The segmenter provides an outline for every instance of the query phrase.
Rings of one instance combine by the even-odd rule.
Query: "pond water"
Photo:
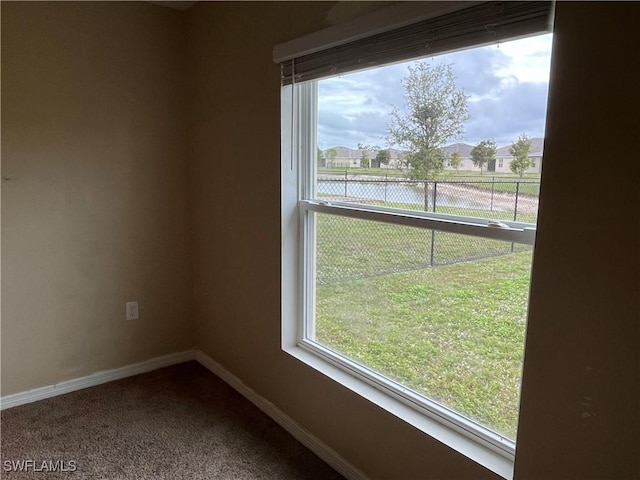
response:
[[[318,180],[317,185],[318,194],[338,196],[342,199],[348,198],[366,200],[375,200],[385,202],[424,205],[424,191],[422,186],[410,184],[404,182],[337,180]],[[438,183],[436,190],[436,212],[438,206],[456,207],[483,210],[502,210],[495,205],[491,205],[491,192],[478,192],[475,199],[463,188],[452,192],[451,185]],[[433,209],[433,185],[432,182],[429,186],[429,210]],[[489,197],[484,199],[478,197]]]

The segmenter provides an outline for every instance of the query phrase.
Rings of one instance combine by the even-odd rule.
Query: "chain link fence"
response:
[[[531,246],[416,228],[382,224],[378,222],[319,214],[318,218],[317,243],[318,265],[317,282],[325,284],[456,263],[528,250]],[[317,178],[317,197],[329,201],[339,201],[493,219],[536,223],[540,182],[536,179],[523,179],[503,178],[493,176],[422,181],[404,179],[350,175],[346,172],[344,176],[328,175]]]

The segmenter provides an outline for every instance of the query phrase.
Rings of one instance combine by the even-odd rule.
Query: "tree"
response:
[[[514,173],[522,177],[525,171],[531,166],[532,162],[528,155],[531,147],[531,140],[527,135],[523,133],[516,142],[513,142],[509,150],[514,159],[509,163],[510,170]]]
[[[428,207],[427,180],[435,177],[444,167],[445,156],[441,149],[450,139],[461,138],[464,133],[464,124],[469,117],[467,109],[467,96],[457,89],[451,64],[441,64],[432,66],[425,62],[417,62],[412,66],[408,66],[409,74],[403,80],[405,108],[401,110],[394,107],[391,113],[391,121],[388,127],[388,142],[406,151],[405,162],[411,178],[425,180],[425,211]]]
[[[360,162],[360,166],[363,168],[369,168],[370,166],[370,158],[366,150],[363,150],[361,156]]]
[[[337,156],[337,152],[335,148],[331,148],[325,151],[325,153],[326,157],[329,161],[327,166],[331,167],[335,167],[334,163]]]
[[[391,154],[389,150],[390,149],[382,149],[384,150],[379,150],[376,155],[375,159],[379,166],[380,165],[388,165],[391,159]]]
[[[317,150],[317,165],[320,167],[325,167],[326,165],[326,159],[322,150],[318,147]]]
[[[368,150],[372,148],[359,143],[358,145],[358,149],[361,150],[361,154],[360,165],[363,168],[370,168],[371,165],[370,158]]]
[[[405,155],[404,160],[405,164],[409,165],[410,167],[409,173],[411,178],[415,179],[424,180],[435,179],[437,174],[441,172],[444,168],[444,164],[447,156],[441,148],[437,148],[427,152],[422,150],[417,152],[410,152]]]
[[[453,167],[458,173],[459,168],[462,166],[463,162],[463,158],[460,152],[454,152],[451,156],[449,160],[451,167]]]
[[[495,160],[497,150],[497,146],[495,142],[491,139],[487,140],[480,141],[475,147],[473,147],[470,153],[471,158],[474,165],[475,166],[480,168],[481,175],[483,171],[483,166],[488,163]]]

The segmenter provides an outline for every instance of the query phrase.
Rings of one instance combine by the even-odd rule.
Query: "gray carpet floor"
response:
[[[1,416],[1,452],[0,477],[10,479],[158,479],[255,479],[330,480],[343,478],[229,386],[196,362],[190,362],[2,411]],[[32,459],[40,472],[31,467],[28,472],[7,471],[7,462]],[[46,472],[57,461],[59,466],[71,471]]]

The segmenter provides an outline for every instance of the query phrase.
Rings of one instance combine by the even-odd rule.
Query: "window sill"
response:
[[[514,463],[512,458],[507,458],[447,426],[419,412],[398,400],[328,362],[307,350],[302,346],[283,346],[284,351],[300,361],[368,400],[393,415],[408,423],[419,430],[444,444],[500,476],[509,480],[513,478]]]

